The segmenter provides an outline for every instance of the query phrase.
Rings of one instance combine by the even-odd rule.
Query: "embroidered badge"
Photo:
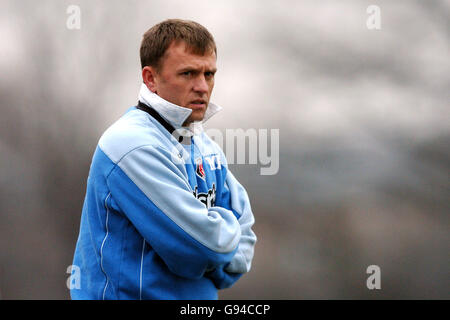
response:
[[[203,166],[202,158],[197,158],[196,161],[196,173],[201,179],[205,180],[205,172]]]

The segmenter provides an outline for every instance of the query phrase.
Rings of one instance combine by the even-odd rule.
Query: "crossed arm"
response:
[[[202,202],[194,197],[189,183],[185,178],[184,165],[173,163],[171,152],[160,147],[150,146],[142,146],[125,155],[110,173],[107,180],[112,196],[126,216],[161,258],[172,272],[182,277],[196,279],[205,276],[210,278],[218,289],[229,287],[250,269],[256,237],[251,229],[254,219],[246,191],[228,170],[226,178],[224,196],[229,208],[217,206],[208,209]],[[137,188],[133,190],[124,187],[123,179],[130,179]]]

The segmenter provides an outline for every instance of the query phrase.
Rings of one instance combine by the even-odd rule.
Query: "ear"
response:
[[[157,74],[155,68],[154,68],[150,66],[145,66],[142,70],[142,77],[143,81],[151,92],[156,93],[157,93]]]

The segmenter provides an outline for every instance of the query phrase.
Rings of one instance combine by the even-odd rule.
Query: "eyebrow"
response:
[[[180,73],[188,71],[194,71],[199,72],[200,68],[198,68],[191,66],[186,66],[178,70],[179,74]],[[210,69],[208,67],[205,71],[205,72],[209,72],[216,73],[217,72],[217,68],[214,68]]]

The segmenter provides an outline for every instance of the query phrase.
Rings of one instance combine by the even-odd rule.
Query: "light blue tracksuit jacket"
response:
[[[217,290],[231,286],[245,273],[250,270],[256,237],[252,229],[254,220],[248,196],[245,190],[228,169],[224,152],[197,126],[194,136],[178,140],[176,134],[191,111],[173,104],[152,93],[143,84],[139,97],[141,109],[132,107],[102,135],[94,154],[90,169],[78,240],[76,245],[73,263],[79,270],[79,285],[71,288],[71,299],[218,299]],[[221,108],[213,104],[209,104],[204,121]],[[153,114],[143,110],[150,105]]]

